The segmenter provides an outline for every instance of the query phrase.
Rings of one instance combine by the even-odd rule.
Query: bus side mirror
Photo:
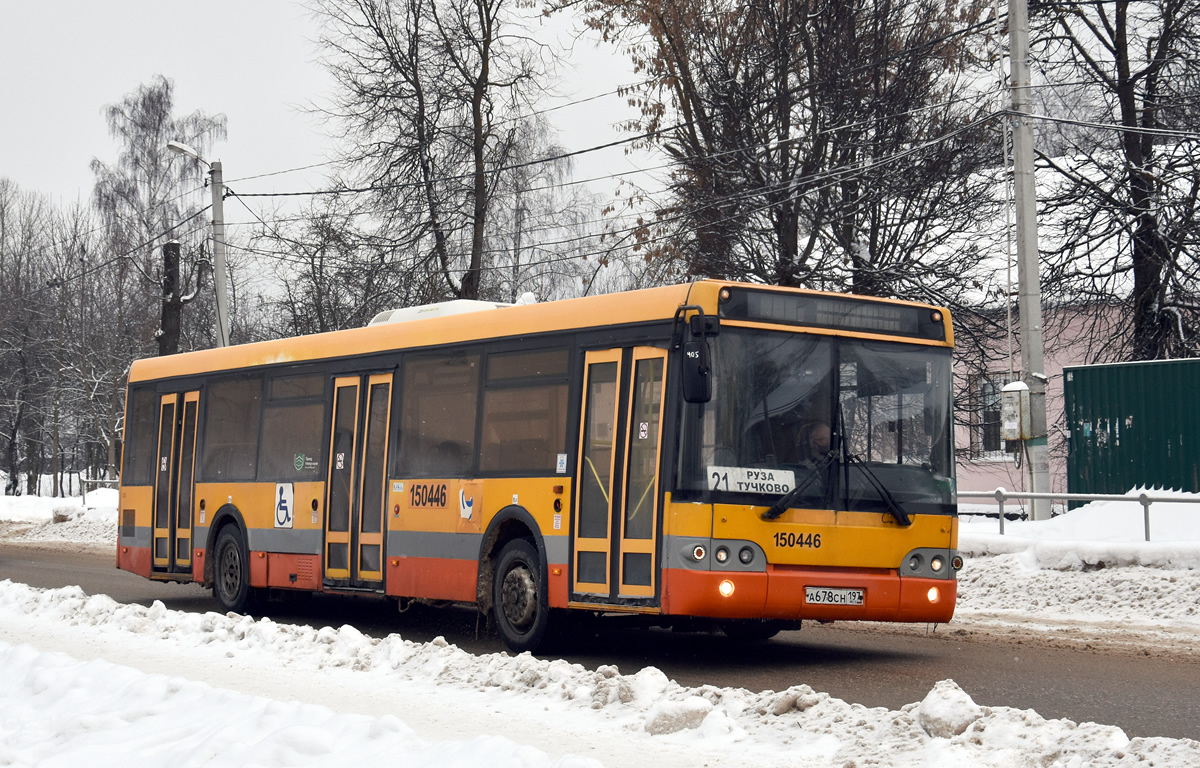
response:
[[[711,352],[707,338],[719,335],[720,329],[719,319],[715,316],[706,316],[701,307],[693,305],[682,305],[676,310],[672,332],[672,348],[680,350],[681,383],[685,402],[702,404],[711,401],[712,390]],[[680,325],[681,316],[690,310],[697,312]]]
[[[682,385],[684,400],[689,403],[708,403],[711,399],[712,382],[708,341],[702,337],[700,339],[687,341],[682,346]]]

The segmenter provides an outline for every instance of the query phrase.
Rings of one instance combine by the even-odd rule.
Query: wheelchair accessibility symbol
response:
[[[292,528],[294,504],[293,487],[292,483],[276,483],[276,502],[274,523],[276,528]]]

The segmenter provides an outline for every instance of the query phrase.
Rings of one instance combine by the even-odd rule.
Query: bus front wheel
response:
[[[235,526],[226,526],[218,535],[215,547],[215,563],[213,589],[214,597],[224,610],[241,613],[246,611],[251,605],[254,591],[249,582],[249,557],[243,537]]]
[[[516,652],[533,651],[541,645],[546,636],[550,614],[547,599],[544,574],[535,546],[526,539],[514,539],[503,546],[497,561],[493,583],[493,614],[504,644]]]

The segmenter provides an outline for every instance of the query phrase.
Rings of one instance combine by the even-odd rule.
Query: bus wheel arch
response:
[[[501,510],[490,523],[481,543],[478,568],[477,601],[480,611],[493,617],[506,644],[515,650],[533,650],[544,637],[549,617],[547,558],[545,547],[536,522],[527,510],[514,504]],[[507,606],[503,604],[507,588]]]
[[[247,611],[254,603],[259,591],[250,585],[250,557],[245,528],[236,510],[232,510],[224,516],[218,515],[218,520],[210,531],[210,556],[206,565],[206,574],[212,587],[214,597],[224,610],[241,613]]]
[[[228,526],[235,526],[244,537],[246,529],[244,518],[236,506],[227,503],[219,508],[212,518],[205,541],[205,559],[203,579],[204,586],[211,586],[214,578],[216,543],[218,537],[223,529]]]

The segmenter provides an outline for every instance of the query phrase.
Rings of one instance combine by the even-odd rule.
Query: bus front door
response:
[[[199,391],[164,394],[160,398],[159,433],[153,512],[153,571],[161,573],[186,573],[192,570],[192,527],[196,433]]]
[[[336,379],[331,423],[329,471],[326,496],[324,580],[328,586],[380,590],[383,586],[385,491],[392,373],[342,377]]]
[[[659,475],[666,351],[650,346],[587,352],[585,364],[584,397],[573,534],[572,602],[646,605],[657,602],[659,537],[661,532]]]

